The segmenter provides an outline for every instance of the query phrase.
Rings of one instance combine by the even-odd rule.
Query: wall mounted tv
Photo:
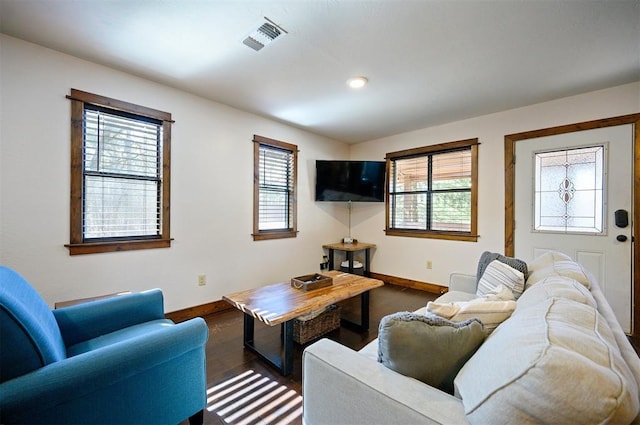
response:
[[[385,180],[385,161],[350,161],[328,160],[316,160],[316,182],[315,201],[341,201],[364,202],[384,202]]]

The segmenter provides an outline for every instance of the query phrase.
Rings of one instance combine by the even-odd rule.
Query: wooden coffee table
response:
[[[359,295],[361,299],[361,315],[359,324],[341,320],[362,331],[367,330],[369,325],[369,290],[383,285],[383,281],[336,271],[330,271],[322,274],[333,277],[333,285],[310,291],[304,291],[291,287],[290,282],[276,283],[258,288],[234,293],[223,296],[224,300],[230,303],[244,313],[244,324],[243,339],[244,347],[255,353],[260,357],[277,368],[281,374],[286,376],[291,373],[293,360],[293,322],[296,317],[317,310],[322,309],[337,302]],[[256,347],[254,336],[254,324],[255,318],[269,326],[282,325],[283,347],[282,354],[264,351]]]

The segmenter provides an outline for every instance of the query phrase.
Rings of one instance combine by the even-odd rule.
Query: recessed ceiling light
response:
[[[365,77],[359,76],[361,77],[354,77],[347,80],[347,84],[352,88],[354,89],[358,89],[363,87],[368,83],[368,79]]]

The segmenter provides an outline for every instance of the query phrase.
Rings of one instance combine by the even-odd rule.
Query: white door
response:
[[[528,262],[549,249],[565,253],[581,264],[595,276],[625,332],[632,333],[632,256],[633,132],[633,125],[623,125],[530,139],[515,143],[515,220],[514,251],[516,256]],[[615,218],[617,210],[627,211],[628,225],[622,228]],[[618,217],[625,215],[619,212]]]

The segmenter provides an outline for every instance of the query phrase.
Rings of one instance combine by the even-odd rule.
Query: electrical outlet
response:
[[[198,277],[198,285],[201,286],[205,286],[207,282],[206,278],[206,274],[199,274]]]
[[[431,260],[427,260],[426,263],[426,269],[432,269],[432,267],[433,265]]]

